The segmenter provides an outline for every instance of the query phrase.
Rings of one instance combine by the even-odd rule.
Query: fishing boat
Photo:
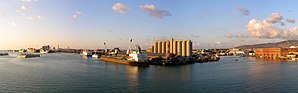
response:
[[[40,54],[34,54],[28,53],[25,53],[18,55],[18,58],[27,58],[40,57]]]

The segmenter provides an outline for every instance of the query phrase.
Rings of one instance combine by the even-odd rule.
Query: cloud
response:
[[[31,20],[43,20],[44,18],[40,16],[29,16],[28,19]]]
[[[82,14],[80,11],[76,11],[72,16],[72,18],[77,19],[75,18],[79,18]]]
[[[264,20],[263,21],[259,21],[255,19],[253,19],[246,25],[248,26],[246,26],[251,35],[255,37],[264,38],[275,38],[279,37],[282,30],[282,29],[279,28],[272,23]]]
[[[112,8],[113,10],[120,14],[125,14],[127,10],[131,10],[131,7],[123,4],[121,3],[117,3],[113,5]]]
[[[201,36],[197,35],[191,34],[191,37],[198,38]]]
[[[21,0],[21,2],[37,2],[39,0]]]
[[[276,12],[274,13],[272,13],[272,15],[266,18],[265,21],[272,23],[281,23],[279,24],[284,25],[284,22],[282,20],[283,18],[281,14]]]
[[[292,23],[295,23],[295,19],[293,18],[289,18],[285,21]]]
[[[235,36],[232,34],[228,34],[224,36],[227,38],[233,38]]]
[[[248,16],[250,13],[250,11],[244,8],[239,7],[235,9],[240,12],[241,12],[242,15]]]
[[[251,36],[259,38],[269,38],[273,39],[274,38],[291,39],[298,39],[298,26],[286,29],[278,27],[275,23],[283,23],[282,17],[281,14],[277,13],[273,13],[272,15],[264,20],[260,20],[254,19],[250,20],[248,24],[246,26],[251,35]]]
[[[152,4],[148,4],[150,5],[147,4],[146,5],[140,6],[140,9],[144,11],[149,12],[149,16],[161,19],[167,16],[171,16],[171,13],[169,11],[165,10],[163,10],[159,9]]]
[[[32,7],[28,6],[26,6],[22,5],[19,10],[26,11],[32,10]]]
[[[4,17],[6,15],[4,13],[0,13],[0,17]]]
[[[16,23],[14,22],[9,22],[8,25],[15,26],[16,26]]]

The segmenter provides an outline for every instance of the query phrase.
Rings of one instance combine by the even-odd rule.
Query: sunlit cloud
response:
[[[234,34],[226,34],[225,37],[228,38],[249,38],[250,36],[245,35],[241,34],[237,34],[233,35]]]
[[[277,23],[284,24],[282,19],[282,15],[279,13],[273,13],[272,15],[264,20],[260,20],[254,19],[250,20],[246,27],[247,27],[248,30],[253,37],[262,38],[274,38],[291,39],[298,39],[298,26],[286,29],[285,28],[281,28],[274,23]]]
[[[37,2],[39,0],[21,0],[21,2]]]
[[[81,15],[82,17],[82,13],[79,11],[77,11],[72,15],[73,16],[71,17],[75,19],[80,17]]]
[[[238,11],[243,15],[248,16],[250,13],[250,11],[244,8],[238,7],[235,9]]]
[[[112,8],[113,10],[120,14],[125,14],[127,10],[131,10],[131,7],[123,4],[121,3],[117,3],[113,5]]]
[[[233,38],[235,36],[232,34],[226,34],[225,37],[228,38]]]
[[[276,12],[274,13],[272,13],[271,16],[268,17],[264,20],[270,23],[280,23],[282,26],[284,23],[282,20],[283,18],[281,14]]]
[[[159,9],[152,4],[145,4],[147,5],[140,6],[140,9],[144,11],[149,12],[149,16],[161,19],[167,16],[171,16],[171,13],[169,11],[165,10],[163,10]]]
[[[287,22],[294,23],[295,23],[295,19],[293,18],[289,18],[288,17]]]

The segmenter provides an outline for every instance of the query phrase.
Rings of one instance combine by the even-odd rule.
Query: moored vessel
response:
[[[0,56],[6,56],[10,54],[7,53],[0,53]]]
[[[18,55],[18,58],[27,58],[40,57],[40,54],[34,54],[28,53],[25,53]]]
[[[83,52],[82,50],[80,54],[83,56],[91,57],[92,56],[92,52],[88,50],[83,50]]]

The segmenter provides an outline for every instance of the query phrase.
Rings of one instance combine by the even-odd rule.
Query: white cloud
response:
[[[21,2],[37,2],[39,0],[21,0]]]
[[[219,41],[216,42],[217,45],[221,45],[221,42]]]
[[[149,16],[154,17],[161,19],[165,17],[166,16],[171,16],[171,13],[169,11],[165,10],[163,10],[159,9],[152,4],[148,4],[150,5],[147,4],[146,5],[140,6],[140,9],[144,11],[149,12]]]
[[[289,18],[288,17],[287,22],[294,23],[295,23],[295,19],[293,18]]]
[[[250,21],[249,22],[246,27],[247,27],[248,30],[253,37],[264,38],[274,38],[291,39],[298,39],[298,26],[287,29],[284,29],[279,27],[275,25],[275,23],[279,23],[284,24],[282,18],[281,14],[277,13],[273,13],[272,15],[264,20],[261,20],[253,19]]]
[[[9,22],[8,25],[15,26],[16,26],[16,23],[14,22]]]
[[[125,14],[127,10],[131,10],[131,7],[123,4],[121,3],[117,3],[113,5],[112,8],[113,10],[120,14]]]
[[[22,5],[19,10],[26,11],[32,10],[32,7],[28,6],[26,6]]]
[[[77,18],[81,16],[82,14],[80,11],[76,11],[72,16],[72,18],[76,19]]]
[[[256,37],[265,38],[275,38],[279,37],[282,30],[282,29],[279,28],[272,23],[269,22],[264,20],[263,21],[259,21],[255,19],[253,19],[247,24],[247,28],[251,35]]]
[[[0,17],[4,17],[6,15],[4,13],[0,13]]]
[[[31,20],[43,20],[44,18],[40,16],[29,16],[28,19]]]

